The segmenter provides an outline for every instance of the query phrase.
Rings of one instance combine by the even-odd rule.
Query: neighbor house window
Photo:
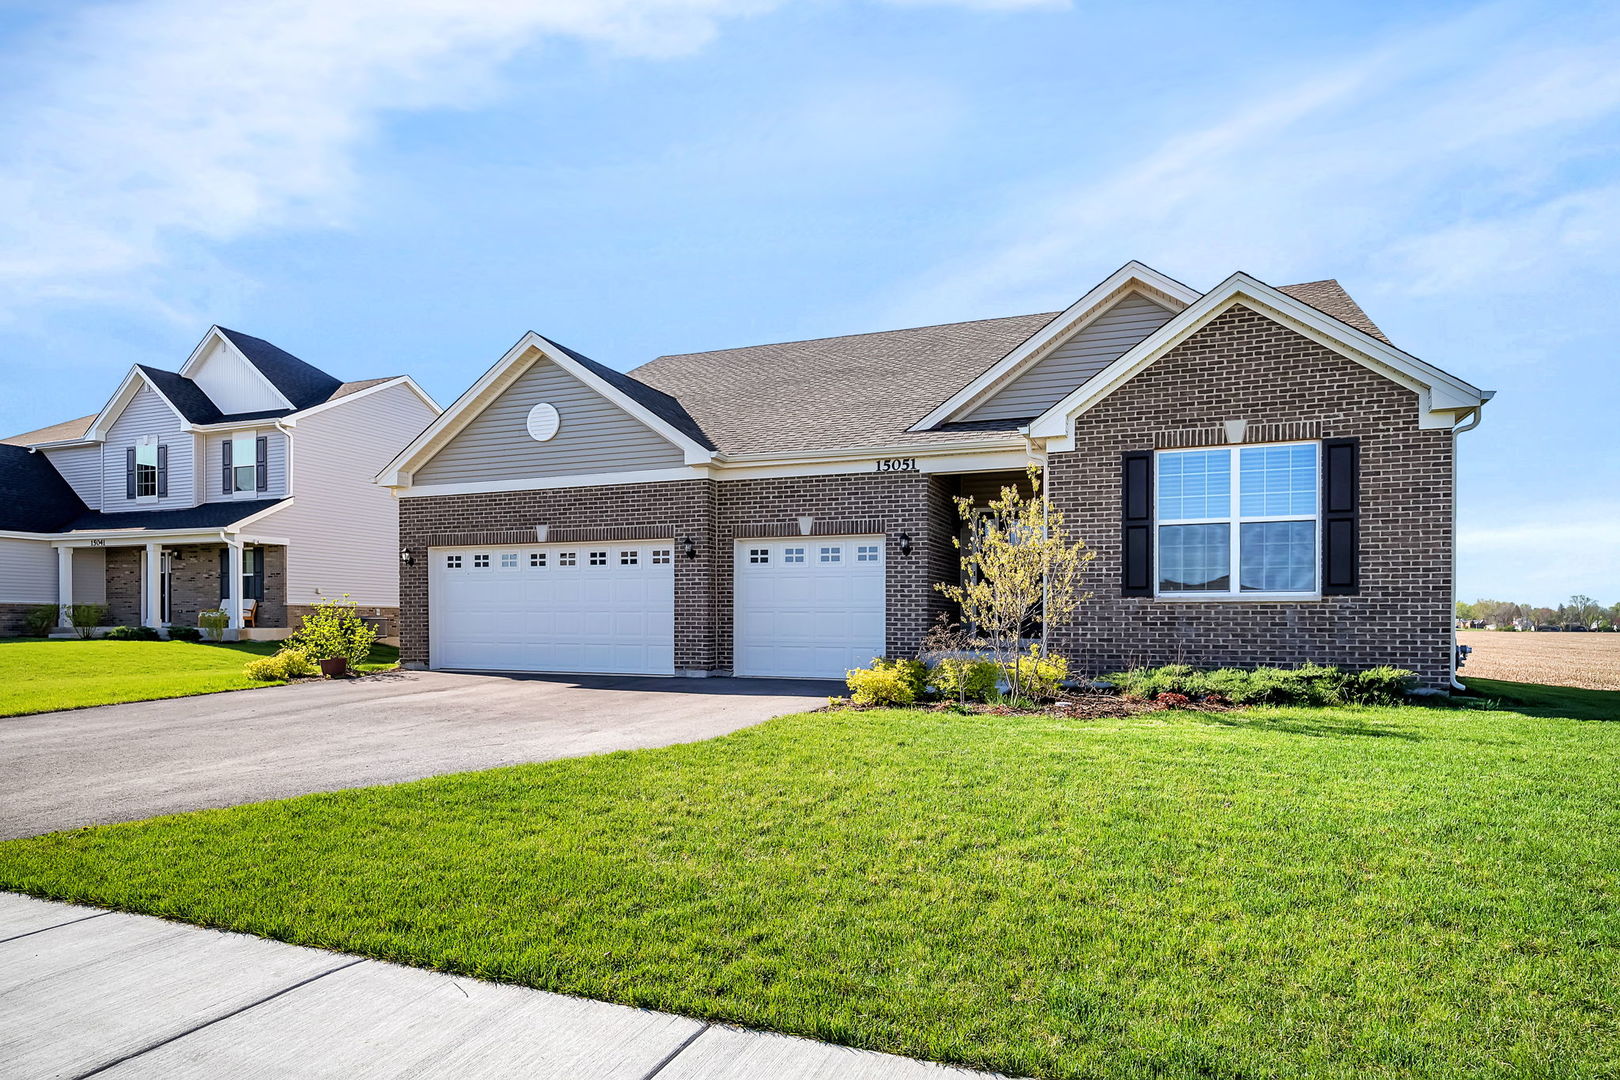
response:
[[[1317,443],[1300,443],[1158,452],[1157,461],[1158,592],[1162,595],[1206,596],[1314,593],[1317,589],[1319,476]]]
[[[233,434],[230,445],[233,485],[234,491],[256,491],[257,454],[257,440],[252,432]]]
[[[135,493],[138,498],[152,498],[158,496],[158,445],[156,440],[149,437],[142,440],[135,448]]]

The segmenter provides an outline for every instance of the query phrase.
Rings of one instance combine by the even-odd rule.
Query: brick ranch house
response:
[[[1095,552],[1080,621],[1055,633],[1052,646],[1091,673],[1145,663],[1401,665],[1437,689],[1455,681],[1452,624],[1455,442],[1492,396],[1394,347],[1334,280],[1275,288],[1239,272],[1204,294],[1131,262],[1063,311],[658,358],[624,375],[531,332],[378,475],[400,500],[402,650],[406,663],[434,668],[837,678],[876,655],[911,655],[945,603],[933,585],[958,578],[956,494],[987,498],[1038,465],[1054,503]]]

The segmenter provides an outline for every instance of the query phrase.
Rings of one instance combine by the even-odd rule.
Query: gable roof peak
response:
[[[266,340],[216,324],[210,329],[223,337],[296,409],[307,408],[325,401],[342,385],[342,381]]]

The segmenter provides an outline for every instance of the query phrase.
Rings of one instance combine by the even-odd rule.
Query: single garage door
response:
[[[674,594],[673,551],[669,540],[636,542],[429,548],[430,667],[451,669],[575,673],[674,674]]]
[[[884,541],[881,535],[737,541],[735,556],[735,598],[734,671],[735,675],[843,679],[848,669],[867,666],[885,651],[885,594]]]

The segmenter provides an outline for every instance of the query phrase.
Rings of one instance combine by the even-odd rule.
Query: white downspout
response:
[[[1451,570],[1453,587],[1449,612],[1449,617],[1453,624],[1453,643],[1450,652],[1450,686],[1453,690],[1466,691],[1467,686],[1459,681],[1457,671],[1458,645],[1456,626],[1456,615],[1458,598],[1457,569],[1457,534],[1458,512],[1457,483],[1457,436],[1478,426],[1482,418],[1482,407],[1477,407],[1470,413],[1469,417],[1451,429],[1453,469],[1452,473],[1451,512]]]

